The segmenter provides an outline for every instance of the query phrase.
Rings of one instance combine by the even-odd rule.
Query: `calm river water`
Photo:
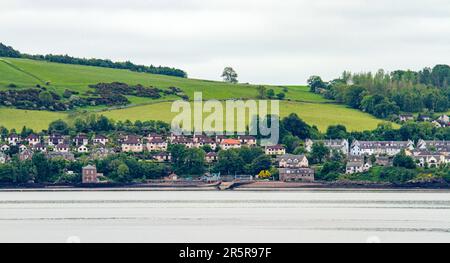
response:
[[[83,192],[0,192],[0,242],[246,242],[420,242],[450,242],[450,191],[340,191],[304,190],[302,191],[233,191],[227,192],[201,191]]]

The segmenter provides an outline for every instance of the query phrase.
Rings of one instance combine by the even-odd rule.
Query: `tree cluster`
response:
[[[422,112],[446,112],[449,108],[450,91],[448,82],[450,79],[450,66],[444,65],[437,65],[432,69],[426,68],[419,72],[398,70],[389,74],[382,70],[375,73],[364,73],[352,74],[348,72],[344,72],[340,78],[325,83],[319,76],[313,76],[308,80],[308,84],[312,92],[323,94],[326,98],[335,100],[338,102],[343,103],[353,108],[362,110],[380,118],[390,118],[395,119],[395,116],[403,112],[411,113]]]

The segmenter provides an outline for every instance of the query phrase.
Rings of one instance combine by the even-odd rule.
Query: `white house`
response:
[[[286,154],[286,148],[284,146],[280,145],[277,145],[273,146],[269,146],[265,147],[265,154],[268,155],[272,156],[277,155],[275,156],[284,155]]]
[[[73,140],[73,142],[74,142],[76,146],[80,146],[83,145],[85,146],[89,144],[89,139],[87,135],[84,134],[80,134],[76,136]]]
[[[245,145],[250,146],[252,147],[257,145],[257,140],[254,136],[242,135],[240,136],[238,136],[238,138],[241,142],[241,144]]]
[[[33,146],[36,145],[40,143],[40,139],[39,136],[38,136],[34,134],[30,134],[26,139],[26,140],[29,144],[29,145]]]
[[[95,136],[93,141],[95,145],[99,145],[100,144],[104,146],[109,142],[109,139],[106,137],[102,135],[97,135]]]
[[[220,145],[223,150],[237,149],[241,148],[242,145],[240,140],[230,139],[226,139],[222,141]]]
[[[360,156],[364,155],[368,156],[375,155],[379,156],[380,155],[394,156],[399,154],[403,150],[414,150],[414,141],[359,141],[355,140],[351,146],[350,153],[351,155]]]
[[[214,152],[217,148],[217,145],[215,141],[212,139],[208,137],[204,137],[193,141],[195,141],[195,147],[198,148],[204,147],[205,146],[209,146]]]
[[[62,136],[58,134],[52,134],[48,139],[48,145],[51,146],[56,146],[60,144],[64,144],[65,140],[66,139]]]
[[[369,163],[367,163],[362,160],[358,160],[360,161],[350,161],[347,163],[346,170],[346,174],[350,174],[361,173],[368,171],[373,166]]]
[[[0,148],[1,151],[4,152],[9,151],[10,150],[10,146],[5,144],[6,145],[2,145]]]
[[[344,155],[348,155],[350,146],[349,141],[345,139],[329,140],[317,140],[315,141],[308,139],[305,142],[305,148],[307,152],[311,152],[313,147],[314,143],[322,143],[331,151],[337,151],[343,153]]]
[[[419,140],[416,148],[420,150],[427,150],[444,151],[448,149],[450,149],[450,141],[444,141],[446,140],[440,141],[431,141]]]
[[[86,145],[82,145],[77,148],[78,153],[89,153],[89,149]]]
[[[16,146],[20,141],[20,137],[16,134],[11,134],[7,137],[7,141],[9,145]]]
[[[425,167],[434,168],[439,167],[446,164],[446,156],[437,152],[432,152],[425,150],[423,151],[419,151],[413,152],[412,158],[416,161],[419,167]]]
[[[168,147],[168,143],[162,139],[158,138],[154,138],[154,139],[149,140],[146,145],[148,151],[167,151]]]

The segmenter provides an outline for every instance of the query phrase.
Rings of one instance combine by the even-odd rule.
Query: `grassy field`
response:
[[[41,111],[33,111],[23,110],[4,108],[0,108],[0,126],[6,127],[10,129],[15,128],[19,133],[24,125],[38,131],[40,131],[48,128],[49,123],[55,120],[62,119],[67,119],[68,115],[64,113],[60,113]]]
[[[291,102],[282,102],[280,106],[280,114],[283,118],[291,113],[296,113],[310,125],[316,125],[321,131],[325,131],[329,125],[342,124],[346,126],[350,131],[360,131],[374,129],[382,121],[364,113],[350,109],[340,105]],[[49,122],[59,119],[68,120],[68,114],[39,111],[29,111],[13,109],[0,108],[0,126],[4,126],[8,128],[13,128],[20,129],[25,125],[36,130],[47,129]],[[171,102],[162,102],[148,105],[132,107],[124,109],[113,110],[97,113],[118,121],[130,120],[134,121],[139,120],[161,120],[170,123],[176,114],[171,112]],[[205,118],[209,114],[204,114]]]
[[[289,102],[281,102],[280,109],[281,118],[287,116],[291,113],[296,113],[310,125],[316,125],[321,131],[325,131],[330,125],[341,124],[345,125],[350,131],[359,131],[375,129],[381,121],[368,114],[353,110],[340,105],[328,104]],[[171,103],[160,103],[158,104],[142,106],[125,109],[109,111],[100,113],[105,116],[117,120],[149,120],[153,119],[171,122],[176,113],[171,113]]]
[[[217,99],[222,100],[227,99],[256,98],[257,92],[255,85],[241,84],[229,84],[221,82],[180,78],[121,70],[95,67],[62,64],[22,59],[0,58],[0,89],[7,89],[9,84],[13,83],[20,88],[32,87],[38,84],[42,85],[49,81],[48,89],[61,94],[67,89],[77,90],[82,93],[89,90],[89,85],[101,82],[122,82],[133,85],[139,84],[161,88],[166,88],[174,86],[183,89],[192,99],[194,92],[203,92],[203,99]],[[342,105],[334,104],[318,95],[309,92],[308,87],[300,86],[266,86],[273,89],[278,93],[287,89],[286,98],[291,101],[283,101],[281,107],[281,116],[286,116],[292,112],[296,113],[311,125],[315,125],[324,131],[329,125],[338,124],[345,124],[348,129],[357,131],[373,129],[382,121],[362,112],[347,108]],[[81,109],[94,112],[105,110],[99,113],[116,120],[161,120],[170,122],[175,114],[170,113],[171,101],[178,98],[174,96],[164,97],[158,100],[129,96],[132,106],[128,108],[108,111],[105,106],[89,107]],[[36,130],[45,129],[52,120],[60,119],[67,119],[69,115],[65,113],[59,113],[28,111],[0,108],[0,125],[10,128],[20,129],[25,125]]]
[[[240,84],[236,85],[221,82],[179,78],[152,74],[133,72],[127,70],[123,70],[84,66],[53,63],[22,59],[0,58],[0,87],[4,88],[11,83],[13,83],[21,87],[32,87],[38,84],[42,85],[45,82],[50,82],[49,89],[61,94],[67,89],[74,89],[81,92],[89,91],[88,85],[104,82],[122,82],[133,85],[140,84],[147,86],[152,86],[162,88],[166,88],[174,86],[183,89],[188,96],[193,97],[194,91],[199,91],[203,92],[203,97],[207,99],[250,98],[255,98],[257,95],[256,86],[252,85]],[[287,96],[296,100],[305,100],[313,102],[321,102],[326,101],[320,96],[307,92],[307,87],[289,86]],[[266,86],[273,89],[278,93],[282,91],[284,87],[272,86]]]

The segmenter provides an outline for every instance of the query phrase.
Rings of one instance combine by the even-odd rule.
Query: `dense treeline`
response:
[[[20,52],[17,51],[12,48],[12,47],[4,45],[3,43],[0,43],[0,57],[5,57],[20,58],[21,56]]]
[[[22,54],[18,51],[1,43],[0,44],[0,57],[24,58],[29,59],[37,60],[41,60],[58,63],[102,67],[106,68],[125,69],[137,72],[141,72],[155,74],[165,75],[178,77],[187,78],[187,73],[183,70],[174,68],[159,66],[158,67],[151,65],[152,66],[136,65],[129,61],[125,62],[114,62],[110,60],[106,59],[94,59],[79,58],[73,57],[66,55],[55,55],[51,54],[47,55],[36,55]]]
[[[395,116],[403,112],[411,113],[422,112],[446,112],[449,108],[450,90],[449,86],[450,76],[450,66],[446,65],[438,65],[433,68],[426,68],[418,72],[397,70],[389,74],[382,70],[375,73],[363,73],[353,74],[345,71],[340,78],[325,83],[319,76],[313,76],[307,81],[310,87],[312,92],[323,94],[324,97],[346,104],[353,108],[361,110],[370,113],[379,118],[390,118],[395,119]]]

